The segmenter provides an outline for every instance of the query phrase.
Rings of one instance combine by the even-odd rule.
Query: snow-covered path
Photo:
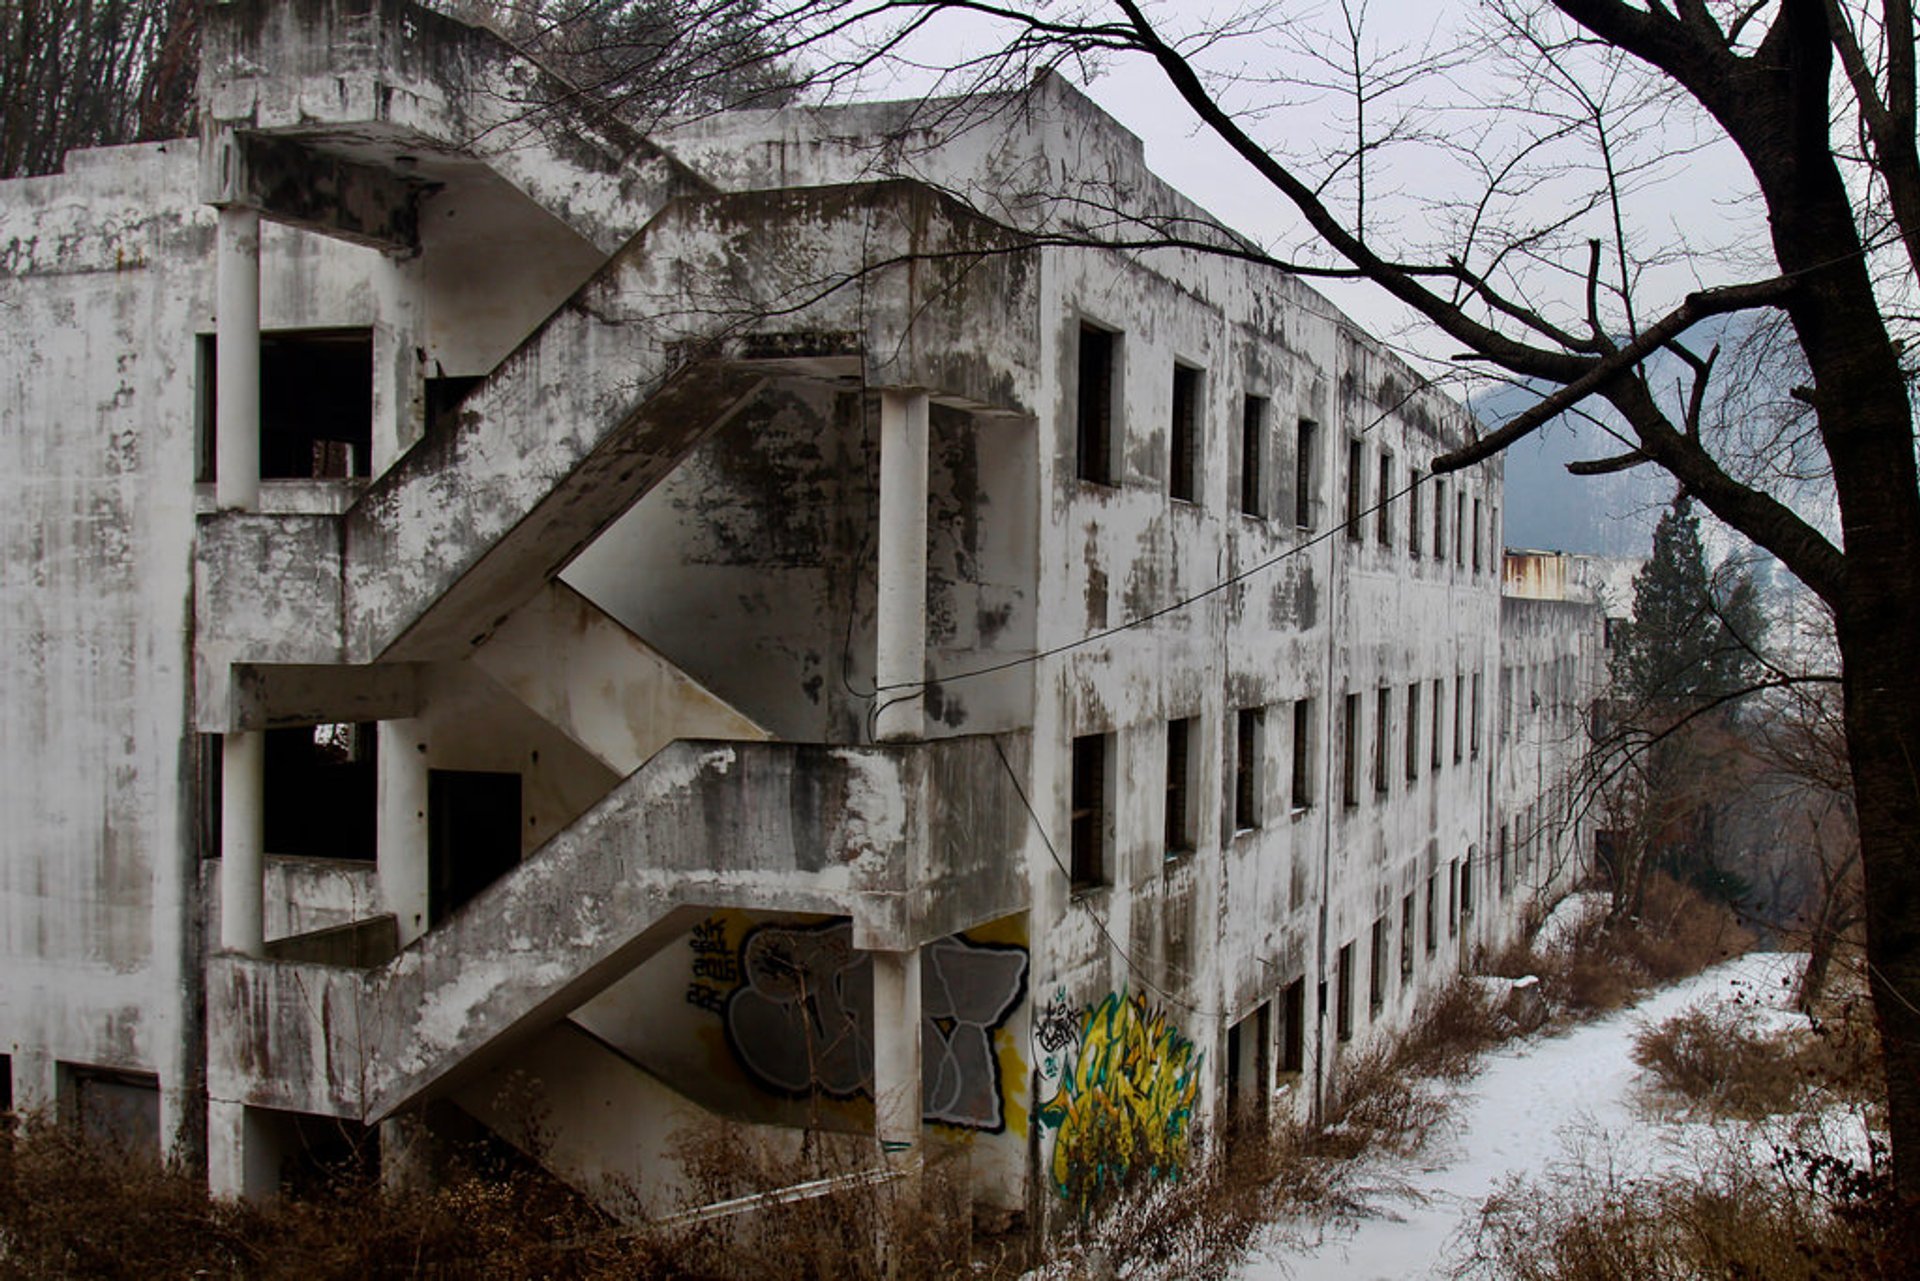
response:
[[[1317,1244],[1304,1246],[1277,1238],[1241,1268],[1241,1281],[1397,1280],[1448,1275],[1449,1244],[1460,1229],[1475,1220],[1484,1201],[1510,1175],[1542,1174],[1572,1151],[1604,1149],[1640,1170],[1657,1169],[1681,1158],[1663,1138],[1677,1137],[1684,1128],[1651,1125],[1632,1107],[1643,1074],[1630,1058],[1634,1034],[1643,1024],[1659,1022],[1699,1002],[1742,995],[1755,1006],[1785,1005],[1802,959],[1798,954],[1757,953],[1734,959],[1650,996],[1638,1005],[1556,1037],[1528,1039],[1486,1057],[1478,1074],[1460,1087],[1449,1137],[1442,1137],[1416,1162],[1382,1162],[1377,1171],[1385,1179],[1417,1190],[1419,1197],[1384,1192],[1376,1214],[1354,1225],[1329,1227]]]

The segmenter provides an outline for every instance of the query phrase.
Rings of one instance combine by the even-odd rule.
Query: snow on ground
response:
[[[1705,1123],[1652,1121],[1634,1106],[1643,1091],[1643,1073],[1630,1058],[1634,1036],[1642,1026],[1663,1021],[1698,1003],[1743,998],[1744,1006],[1779,1009],[1788,1003],[1803,957],[1797,954],[1755,953],[1731,960],[1645,998],[1638,1005],[1556,1036],[1531,1038],[1489,1055],[1477,1075],[1458,1089],[1451,1129],[1411,1162],[1380,1161],[1369,1173],[1377,1192],[1373,1217],[1320,1229],[1297,1223],[1284,1223],[1238,1273],[1242,1281],[1315,1281],[1344,1278],[1356,1281],[1447,1276],[1453,1237],[1472,1227],[1486,1198],[1511,1176],[1541,1176],[1568,1159],[1600,1159],[1639,1174],[1674,1168],[1713,1137]],[[1301,1246],[1299,1236],[1319,1237]]]
[[[1543,952],[1560,946],[1591,920],[1604,915],[1610,906],[1610,895],[1600,891],[1579,891],[1563,897],[1542,923],[1533,940],[1534,950]]]

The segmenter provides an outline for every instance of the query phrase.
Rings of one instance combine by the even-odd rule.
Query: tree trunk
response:
[[[1920,784],[1920,699],[1914,696],[1912,672],[1920,641],[1915,602],[1908,593],[1902,602],[1877,602],[1902,616],[1904,627],[1864,627],[1842,615],[1840,635],[1845,674],[1848,745],[1858,808],[1870,987],[1881,1037],[1889,1107],[1889,1130],[1896,1190],[1905,1201],[1920,1201]],[[1855,586],[1850,594],[1904,594],[1904,580]]]

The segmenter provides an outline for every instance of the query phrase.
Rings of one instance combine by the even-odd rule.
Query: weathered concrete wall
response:
[[[189,1152],[197,1143],[199,930],[188,648],[192,613],[196,446],[195,335],[211,329],[211,214],[196,201],[194,148],[184,143],[77,152],[67,174],[0,185],[0,304],[9,319],[0,341],[8,496],[6,579],[9,711],[0,742],[8,822],[0,932],[7,981],[0,985],[0,1042],[17,1048],[15,1076],[22,1101],[48,1100],[57,1060],[159,1074],[165,1138]],[[270,236],[264,323],[270,328],[366,323],[365,252],[279,232]]]
[[[1587,758],[1591,745],[1590,711],[1605,689],[1608,657],[1604,645],[1605,614],[1599,604],[1583,600],[1546,600],[1505,596],[1501,602],[1501,664],[1496,725],[1500,748],[1494,857],[1485,883],[1489,891],[1551,903],[1592,871],[1593,831],[1600,821],[1597,779]]]
[[[0,184],[0,446],[5,458],[5,553],[0,573],[8,711],[0,720],[0,812],[6,816],[0,859],[0,1044],[14,1054],[14,1088],[22,1103],[50,1102],[55,1059],[160,1074],[167,1141],[188,1140],[196,1079],[197,873],[189,826],[186,641],[191,591],[193,444],[191,317],[207,308],[197,261],[211,247],[210,226],[192,206],[192,151],[160,145],[95,154],[69,175]]]

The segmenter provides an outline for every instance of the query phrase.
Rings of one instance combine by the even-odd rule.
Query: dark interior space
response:
[[[372,861],[376,854],[377,773],[374,723],[308,726],[265,731],[263,838],[268,854]]]
[[[373,375],[371,328],[270,332],[260,339],[260,479],[267,480],[367,477],[370,466]],[[200,390],[196,407],[199,481],[215,480],[217,403],[217,352],[215,335],[201,334],[195,358]]]
[[[433,770],[429,772],[429,918],[436,925],[518,864],[520,855],[521,775],[508,772]]]

